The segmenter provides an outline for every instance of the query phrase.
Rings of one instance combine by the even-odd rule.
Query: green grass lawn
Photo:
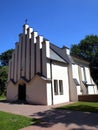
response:
[[[23,128],[33,124],[37,122],[38,122],[38,120],[29,118],[27,117],[22,116],[9,113],[3,112],[0,111],[0,130],[20,130],[18,129]]]
[[[3,94],[1,95],[0,96],[0,100],[5,100],[6,98],[7,97]]]
[[[71,110],[80,111],[89,112],[93,112],[98,113],[98,102],[75,102],[77,103],[73,103],[69,105],[62,106],[56,109],[60,109]]]

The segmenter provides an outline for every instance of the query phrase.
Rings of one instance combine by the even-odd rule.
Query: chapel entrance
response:
[[[26,101],[26,85],[25,84],[21,85],[19,83],[18,90],[18,100],[24,102],[22,101]]]

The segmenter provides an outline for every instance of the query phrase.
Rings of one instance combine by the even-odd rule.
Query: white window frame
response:
[[[63,87],[63,80],[59,80],[59,94],[62,95],[63,95],[64,92]]]
[[[60,80],[54,79],[54,95],[63,95],[64,94],[63,85],[63,80]]]

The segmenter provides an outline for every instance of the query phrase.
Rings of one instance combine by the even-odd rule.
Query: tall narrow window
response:
[[[58,95],[58,81],[56,80],[54,80],[54,94],[57,95]]]
[[[61,80],[59,80],[59,89],[60,95],[63,95],[63,81]]]

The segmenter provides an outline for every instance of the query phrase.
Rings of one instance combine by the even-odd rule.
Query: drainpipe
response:
[[[51,92],[52,102],[52,106],[53,104],[53,90],[52,77],[52,60],[50,60],[50,70],[51,82]]]

